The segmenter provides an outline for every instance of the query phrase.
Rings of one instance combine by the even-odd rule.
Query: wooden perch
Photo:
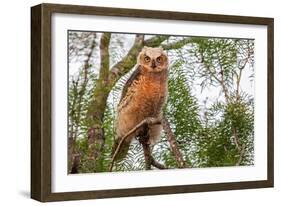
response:
[[[111,163],[109,169],[110,173],[112,170],[113,166],[116,156],[118,153],[122,145],[126,138],[134,134],[134,136],[139,136],[139,141],[142,145],[143,147],[146,164],[146,169],[152,168],[151,167],[151,165],[155,166],[157,168],[161,169],[165,169],[165,166],[162,165],[154,160],[154,159],[151,155],[150,147],[148,143],[149,138],[148,134],[148,130],[149,126],[155,125],[157,124],[161,124],[161,120],[154,118],[147,118],[141,122],[135,127],[128,132],[127,134],[122,137],[112,157]],[[150,164],[150,166],[147,165]]]

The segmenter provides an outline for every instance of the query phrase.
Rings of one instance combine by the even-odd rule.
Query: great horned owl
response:
[[[116,139],[112,151],[113,155],[122,137],[126,134],[138,124],[145,119],[150,117],[157,118],[161,118],[162,114],[162,110],[167,98],[168,90],[167,92],[168,72],[168,57],[162,48],[153,48],[145,46],[139,54],[137,60],[137,66],[135,70],[127,81],[123,89],[120,101],[117,108],[116,131]],[[130,136],[125,139],[116,155],[115,160],[121,160],[126,156],[131,142],[136,136]],[[149,144],[155,144],[159,138],[162,129],[162,125],[154,125],[149,128]]]

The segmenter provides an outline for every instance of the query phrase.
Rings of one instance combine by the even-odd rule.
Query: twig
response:
[[[151,152],[149,144],[148,144],[144,142],[140,143],[142,144],[144,154],[145,162],[145,166],[146,170],[151,170],[151,166],[154,166],[155,168],[162,169],[167,169],[167,167],[160,163],[155,160],[151,154]]]
[[[240,146],[237,133],[235,127],[233,130],[234,140],[234,142],[240,154],[239,160],[237,161],[236,166],[239,166],[241,162],[243,159],[243,158],[245,151],[245,144],[242,144],[242,146]]]
[[[227,103],[229,103],[229,96],[227,86],[225,85],[224,76],[223,70],[222,66],[220,66],[221,68],[220,75],[221,73],[221,78],[220,83],[222,87],[225,97]]]
[[[243,60],[245,61],[244,64],[242,66],[238,66],[239,72],[238,76],[237,77],[236,95],[236,98],[238,101],[240,97],[239,92],[240,83],[242,74],[242,69],[243,71],[245,67],[249,61],[249,60],[251,56],[251,52],[249,52],[246,58],[246,59]]]
[[[242,162],[245,151],[245,146],[243,143],[242,148],[240,151],[240,155],[239,159],[236,164],[236,166],[239,166],[241,163]]]
[[[238,138],[237,133],[235,128],[233,128],[232,132],[233,130],[234,142],[238,150],[241,151],[241,147],[240,147]]]
[[[162,164],[158,162],[151,156],[151,165],[159,169],[169,169],[167,167]]]
[[[192,38],[189,38],[189,37],[178,41],[166,44],[162,44],[161,46],[164,50],[168,50],[179,49],[188,44],[193,42]]]
[[[149,125],[143,125],[143,130],[141,132],[140,136],[139,141],[143,148],[145,162],[145,166],[146,170],[150,170],[151,168],[151,166],[153,166],[159,169],[167,169],[167,167],[166,167],[160,163],[155,160],[151,154],[151,149],[149,143],[148,144],[149,138]]]
[[[238,73],[236,84],[237,82],[236,89],[236,98],[238,101],[240,97],[239,92],[240,83],[242,75],[242,69],[239,69],[239,75]]]

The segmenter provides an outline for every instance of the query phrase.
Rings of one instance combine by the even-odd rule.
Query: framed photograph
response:
[[[49,4],[41,4],[31,8],[31,185],[31,197],[41,202],[116,197],[242,189],[273,187],[274,173],[273,156],[274,152],[273,133],[274,108],[273,75],[273,52],[274,20],[270,18],[143,10]]]

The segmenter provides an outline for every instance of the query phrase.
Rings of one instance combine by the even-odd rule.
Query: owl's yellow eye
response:
[[[146,57],[145,55],[144,60],[146,63],[150,62],[150,59],[147,55]]]
[[[160,63],[164,60],[163,59],[160,55],[160,57],[157,57],[156,60],[159,64]]]

